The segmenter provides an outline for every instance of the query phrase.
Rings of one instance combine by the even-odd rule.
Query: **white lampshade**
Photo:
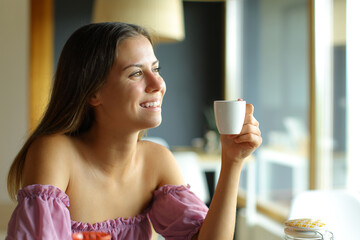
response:
[[[136,24],[145,27],[150,33],[156,42],[171,42],[183,40],[185,36],[184,29],[183,5],[182,0],[94,0],[93,17],[93,22],[111,22],[115,21]]]

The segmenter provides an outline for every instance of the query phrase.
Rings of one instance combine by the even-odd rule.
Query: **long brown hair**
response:
[[[21,187],[22,181],[22,173],[27,152],[34,140],[41,136],[59,133],[73,136],[89,130],[94,120],[94,114],[93,110],[87,101],[89,97],[102,87],[109,72],[115,61],[117,52],[117,47],[120,42],[128,38],[143,35],[152,43],[151,37],[145,29],[139,26],[131,24],[115,22],[108,22],[85,25],[73,33],[65,44],[58,62],[50,101],[46,111],[40,123],[27,140],[20,151],[15,158],[10,168],[8,175],[7,184],[8,192],[11,198],[15,199],[18,191]]]

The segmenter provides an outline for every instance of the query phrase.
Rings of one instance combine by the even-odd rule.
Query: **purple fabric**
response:
[[[206,216],[208,209],[206,205],[193,193],[189,190],[189,186],[186,187],[181,185],[179,186],[167,185],[162,187],[154,193],[154,200],[151,208],[148,214],[155,230],[168,240],[180,240],[191,239],[199,230]]]
[[[70,240],[72,232],[93,231],[100,231],[110,233],[113,240],[151,239],[152,230],[149,219],[150,219],[156,231],[169,240],[186,239],[191,239],[193,235],[198,232],[203,222],[208,210],[205,204],[190,191],[189,187],[169,185],[164,186],[154,192],[154,198],[152,203],[146,211],[132,218],[126,219],[120,218],[93,224],[77,222],[71,220],[69,210],[69,198],[65,193],[56,187],[49,185],[30,185],[19,191],[18,196],[18,204],[9,222],[6,240],[25,239],[23,240],[37,239]]]
[[[72,228],[72,232],[97,231],[103,232],[110,233],[112,237],[112,240],[119,240],[142,239],[146,240],[151,239],[152,233],[151,226],[146,214],[143,213],[128,219],[119,218],[114,220],[113,219],[109,220],[99,223],[92,224],[73,221],[71,222]]]
[[[40,185],[31,185],[18,192],[18,204],[9,222],[6,240],[18,240],[20,239],[25,240],[42,239],[65,240],[71,240],[71,232],[70,215],[68,210],[69,202],[67,195],[57,188],[49,185],[44,186]]]

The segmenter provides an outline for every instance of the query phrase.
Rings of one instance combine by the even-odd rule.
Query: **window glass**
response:
[[[309,188],[311,176],[314,188],[346,188],[346,183],[348,171],[347,150],[347,117],[348,108],[347,91],[346,39],[345,34],[346,0],[332,0],[314,1],[315,19],[314,23],[309,23],[308,0],[275,0],[271,1],[263,0],[250,1],[244,0],[243,5],[242,58],[242,91],[244,98],[255,106],[255,116],[260,123],[264,143],[256,153],[256,178],[247,177],[240,184],[240,189],[245,189],[252,185],[256,190],[257,199],[260,203],[275,204],[288,210],[294,195]],[[314,67],[315,75],[314,89],[310,89],[309,24],[313,24],[315,31]],[[313,119],[316,130],[312,133],[315,137],[314,172],[310,177],[310,154],[309,150],[310,140],[310,119]],[[316,106],[314,116],[310,116],[310,106]],[[256,184],[247,184],[249,179],[255,179]],[[310,91],[314,91],[314,97],[310,98]],[[245,171],[245,176],[250,175]]]
[[[346,155],[345,153],[347,148],[346,141],[346,113],[347,109],[346,90],[346,36],[345,32],[346,28],[345,22],[346,22],[346,0],[334,0],[331,1],[333,9],[333,21],[331,22],[333,31],[332,52],[333,60],[329,71],[331,71],[333,76],[333,113],[333,144],[332,148],[333,154],[333,160],[331,176],[331,183],[333,188],[346,188],[346,178],[347,166]]]
[[[255,1],[244,1],[243,10],[244,14],[243,37],[243,90],[244,99],[253,104],[255,108],[255,116],[260,123],[263,139],[263,145],[256,151],[256,185],[257,197],[260,202],[274,203],[287,209],[295,193],[308,189],[309,139],[309,100],[308,25],[307,0],[259,0]]]

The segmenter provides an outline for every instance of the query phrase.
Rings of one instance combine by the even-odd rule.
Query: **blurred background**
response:
[[[356,24],[360,21],[356,13],[360,8],[358,0],[202,0],[139,0],[135,11],[129,1],[91,0],[0,0],[0,217],[0,231],[5,232],[10,215],[15,205],[9,199],[6,189],[7,172],[13,159],[40,117],[48,99],[52,79],[61,50],[69,36],[78,28],[93,21],[109,20],[126,21],[143,25],[153,31],[155,39],[154,49],[161,66],[161,73],[167,84],[167,90],[163,106],[163,122],[158,128],[149,130],[147,138],[165,145],[173,151],[188,181],[196,192],[206,203],[210,204],[220,167],[219,142],[212,109],[214,100],[242,98],[255,106],[255,116],[260,123],[264,143],[248,161],[244,168],[239,187],[236,239],[281,239],[283,234],[283,222],[289,217],[292,202],[297,194],[310,190],[325,190],[346,189],[358,192],[360,188],[358,172],[360,168],[358,161],[360,154],[356,145],[360,118],[356,109],[360,101],[358,80],[360,76],[359,69],[359,35]],[[123,11],[136,18],[123,19],[108,13],[109,9]],[[161,20],[162,14],[167,14],[165,19],[176,17],[174,24],[169,26],[157,26],[168,22]],[[140,6],[145,6],[150,18],[141,18]]]

